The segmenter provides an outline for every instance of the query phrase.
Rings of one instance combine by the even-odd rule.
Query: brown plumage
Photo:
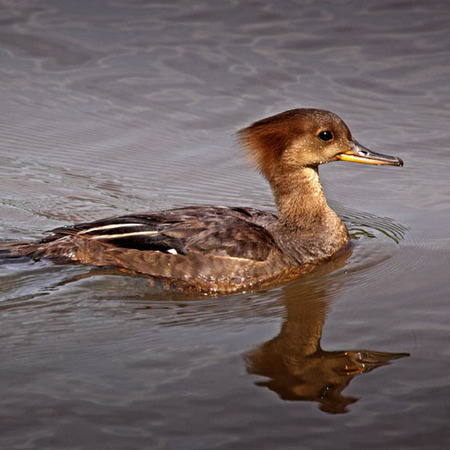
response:
[[[345,247],[349,240],[345,225],[327,203],[318,177],[318,165],[337,160],[344,160],[374,164],[403,165],[402,161],[397,158],[373,153],[358,144],[343,121],[331,112],[312,109],[295,109],[256,122],[238,133],[241,142],[249,151],[259,169],[269,182],[275,198],[278,214],[247,208],[205,206],[180,208],[166,211],[117,217],[55,229],[50,236],[40,241],[10,245],[3,248],[3,257],[26,256],[36,260],[46,258],[66,263],[79,263],[98,266],[111,266],[165,281],[174,286],[208,292],[232,292],[287,279],[313,269],[316,264],[328,259]]]

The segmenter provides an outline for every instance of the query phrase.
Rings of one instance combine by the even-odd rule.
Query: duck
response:
[[[401,158],[373,152],[357,142],[342,119],[332,112],[319,109],[300,108],[286,111],[255,122],[237,133],[238,140],[271,187],[277,211],[266,211],[249,207],[217,206],[189,206],[159,211],[119,216],[52,229],[46,237],[36,241],[16,243],[8,247],[8,255],[29,258],[36,261],[46,259],[59,263],[118,268],[123,273],[144,276],[151,280],[161,281],[165,287],[209,293],[230,293],[249,290],[282,282],[312,271],[316,267],[348,248],[350,237],[344,222],[328,204],[319,177],[319,166],[334,161],[346,161],[376,165],[403,166]]]

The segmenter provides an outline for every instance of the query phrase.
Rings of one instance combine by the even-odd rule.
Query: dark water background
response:
[[[0,265],[0,449],[349,449],[442,449],[450,447],[450,260],[450,125],[450,3],[446,1],[228,1],[0,0],[0,238],[9,239],[37,238],[42,231],[61,225],[135,211],[143,211],[195,203],[227,204],[272,208],[271,190],[249,166],[234,144],[233,132],[255,120],[293,107],[318,107],[338,112],[364,146],[405,159],[404,169],[336,163],[322,168],[321,175],[330,203],[345,219],[354,237],[352,254],[312,276],[269,291],[195,300],[152,292],[144,280],[100,273],[92,277],[90,268],[25,263]]]

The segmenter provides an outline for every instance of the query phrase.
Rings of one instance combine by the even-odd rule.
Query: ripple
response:
[[[360,212],[347,208],[339,207],[337,210],[344,221],[348,223],[348,228],[352,239],[359,239],[363,236],[367,238],[375,238],[381,234],[390,239],[398,245],[404,238],[409,229],[388,217],[381,217],[365,212]]]

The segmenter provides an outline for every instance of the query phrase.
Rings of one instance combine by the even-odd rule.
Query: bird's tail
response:
[[[3,262],[13,261],[18,259],[29,258],[30,251],[32,246],[29,242],[17,241],[5,240],[0,242],[0,263]]]

